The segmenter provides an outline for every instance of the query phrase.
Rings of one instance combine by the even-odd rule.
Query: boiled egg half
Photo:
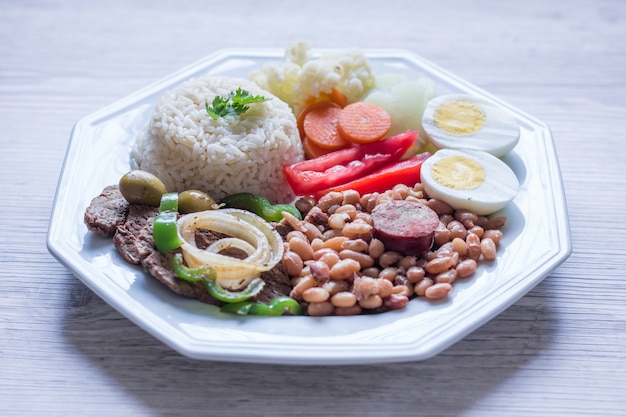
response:
[[[508,165],[498,158],[484,151],[445,149],[441,149],[425,161],[421,168],[421,181],[425,190],[429,197],[444,201],[456,209],[467,209],[479,215],[488,215],[502,209],[517,196],[519,188],[519,182],[515,174]]]
[[[498,157],[503,156],[515,147],[519,140],[520,132],[519,127],[514,117],[508,111],[485,99],[464,94],[451,94],[437,97],[429,101],[424,111],[422,119],[422,126],[431,142],[438,148],[467,149],[484,151]]]

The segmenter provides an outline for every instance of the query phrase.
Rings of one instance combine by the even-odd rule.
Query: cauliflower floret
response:
[[[302,66],[308,61],[310,48],[309,44],[305,42],[297,42],[287,47],[285,54],[285,60],[293,63],[299,66]]]
[[[295,102],[299,101],[295,87],[298,83],[301,67],[295,63],[289,62],[275,63],[277,62],[271,62],[266,64],[259,70],[254,71],[250,75],[250,80],[256,83],[263,89],[271,93],[291,106]]]
[[[301,41],[287,48],[284,62],[267,64],[260,70],[255,71],[250,75],[251,80],[289,104],[296,114],[309,102],[323,94],[330,94],[335,89],[345,95],[348,103],[359,101],[375,84],[375,78],[365,56],[362,51],[355,49],[346,50],[336,53],[323,55],[317,59],[309,59],[309,45]]]

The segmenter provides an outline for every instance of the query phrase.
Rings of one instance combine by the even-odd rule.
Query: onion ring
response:
[[[282,239],[276,230],[267,222],[255,214],[240,209],[222,209],[220,210],[209,210],[185,215],[180,217],[177,222],[177,229],[179,237],[182,243],[181,247],[184,259],[188,266],[193,268],[205,265],[211,266],[216,272],[216,281],[223,287],[233,290],[237,290],[245,287],[263,272],[272,269],[282,258],[284,249]],[[229,236],[212,244],[206,249],[199,249],[195,242],[195,229],[204,229],[225,234]],[[248,256],[243,259],[239,259],[217,253],[227,247],[235,247],[244,251]]]

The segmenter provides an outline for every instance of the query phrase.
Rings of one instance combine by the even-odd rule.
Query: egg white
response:
[[[510,113],[491,102],[483,98],[462,94],[451,94],[437,97],[429,101],[423,113],[422,122],[423,129],[430,140],[436,148],[467,149],[484,151],[498,157],[503,156],[514,148],[518,144],[520,133],[519,127],[515,119]],[[485,117],[482,127],[473,133],[451,133],[437,126],[435,118],[435,113],[440,106],[455,101],[470,102],[479,108],[484,113]]]
[[[515,198],[519,189],[519,182],[515,174],[508,165],[493,155],[482,151],[446,149],[441,149],[425,161],[421,168],[421,181],[428,196],[445,202],[457,209],[467,209],[479,215],[488,215],[499,211]],[[473,188],[463,189],[457,189],[449,185],[454,185],[456,169],[452,167],[448,167],[445,161],[450,161],[449,157],[465,157],[480,165],[484,171],[484,180]],[[451,184],[447,185],[436,179],[437,175],[433,170],[437,166],[441,177],[441,168],[447,169],[443,174]],[[460,185],[462,180],[458,179]]]

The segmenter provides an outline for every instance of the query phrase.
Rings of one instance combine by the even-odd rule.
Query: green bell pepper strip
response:
[[[178,236],[176,220],[177,222],[177,213],[175,212],[165,211],[153,218],[153,234],[154,242],[159,252],[166,253],[179,247],[183,244]]]
[[[203,281],[206,289],[215,299],[228,303],[237,303],[245,301],[259,293],[265,284],[261,278],[256,278],[251,281],[245,289],[236,292],[230,291],[222,287],[217,283],[215,270],[208,265],[192,268],[187,267],[183,263],[183,255],[179,253],[174,256],[172,263],[172,267],[175,274],[179,277],[187,281],[195,282],[199,281]]]
[[[272,205],[265,197],[250,193],[243,192],[230,195],[223,198],[218,202],[221,204],[225,204],[226,207],[242,209],[253,212],[268,222],[280,222],[283,218],[282,212],[284,211],[290,213],[300,220],[302,219],[301,213],[295,206],[287,204],[280,204]]]
[[[280,316],[286,313],[293,315],[302,315],[302,308],[296,300],[290,297],[284,296],[278,296],[271,300],[269,304],[264,304],[255,302],[247,301],[225,305],[221,309],[222,312],[239,315],[277,316]]]
[[[178,192],[169,192],[171,193],[166,193],[162,195],[160,203],[160,212],[164,212],[168,211],[173,212],[178,212]]]
[[[176,221],[177,221],[178,199],[178,192],[164,193],[161,198],[160,207],[160,212],[153,220],[153,236],[155,245],[160,253],[166,253],[181,246],[182,243],[178,235]]]

